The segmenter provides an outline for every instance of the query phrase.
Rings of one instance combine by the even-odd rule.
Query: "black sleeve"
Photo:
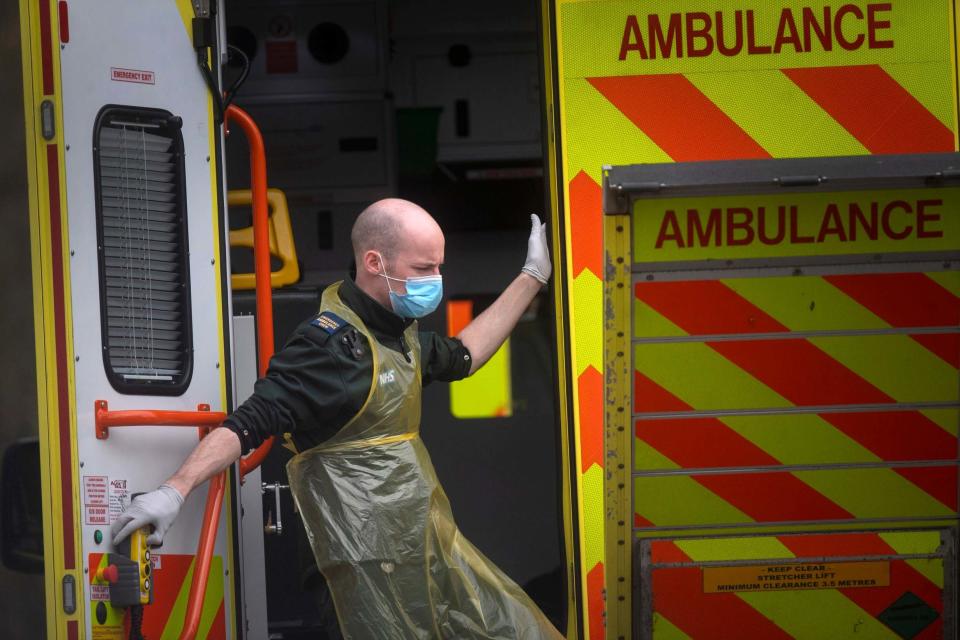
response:
[[[299,327],[283,349],[276,353],[271,360],[266,375],[255,383],[253,394],[225,420],[224,425],[239,436],[244,454],[257,447],[268,437],[322,425],[333,425],[348,402],[347,390],[339,370],[340,362],[331,348],[334,343],[324,331],[306,322]]]
[[[469,375],[472,359],[468,350],[459,339],[445,337],[432,332],[420,332],[421,354],[422,384],[426,385],[433,381],[438,380],[448,382],[463,379]]]

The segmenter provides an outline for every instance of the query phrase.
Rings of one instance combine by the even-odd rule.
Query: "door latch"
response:
[[[289,485],[278,483],[280,482],[271,483],[261,482],[262,493],[265,494],[269,492],[273,493],[275,502],[274,511],[276,515],[276,520],[274,524],[270,510],[268,513],[268,518],[264,528],[265,534],[281,535],[283,530],[282,524],[280,490],[289,490]]]

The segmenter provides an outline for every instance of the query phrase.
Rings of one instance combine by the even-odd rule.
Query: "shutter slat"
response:
[[[115,227],[118,224],[122,224],[131,217],[138,220],[146,218],[148,220],[158,222],[175,222],[178,214],[174,211],[162,211],[157,209],[130,211],[114,208],[104,208],[103,213],[104,217],[111,220],[116,220],[116,223],[112,222],[110,224]]]
[[[170,242],[177,240],[177,234],[157,231],[150,232],[149,237],[146,230],[135,230],[137,234],[132,237],[139,240],[156,240]],[[120,226],[104,227],[104,237],[121,238],[129,238],[131,235],[131,230],[126,230]]]
[[[123,329],[127,329],[137,332],[146,332],[148,336],[151,331],[158,336],[157,331],[180,331],[182,328],[181,322],[158,319],[154,319],[152,322],[147,318],[112,317],[108,317],[108,326]]]
[[[163,162],[172,162],[174,155],[172,152],[167,152],[147,149],[145,153],[142,149],[138,148],[113,146],[112,145],[101,146],[100,151],[101,167],[106,163],[111,163],[117,160],[125,161],[128,163],[132,161]]]
[[[165,203],[173,202],[176,198],[176,194],[171,191],[163,192],[164,191],[147,190],[140,188],[125,189],[113,187],[103,187],[102,194],[104,201],[117,201],[121,203],[121,208],[130,208],[131,203],[144,203],[137,208],[142,208],[149,209],[152,202]]]
[[[142,348],[143,344],[147,341],[157,349],[173,352],[178,352],[181,348],[181,342],[178,340],[169,340],[161,339],[155,336],[149,336],[145,335],[141,337],[114,338],[111,342],[111,348],[115,347],[122,348],[134,348],[132,347]]]
[[[133,298],[108,298],[107,304],[109,309],[129,309],[165,311],[177,311],[179,308],[179,303],[175,302],[158,300],[152,300],[144,298],[139,299]]]
[[[134,259],[140,259],[140,254],[137,249],[130,247],[108,247],[103,248],[105,255],[109,258]],[[155,252],[151,254],[150,260],[153,262],[159,261],[166,262],[171,262],[180,258],[175,253],[167,251]]]
[[[148,149],[163,151],[169,150],[173,143],[172,139],[168,137],[145,132],[142,128],[127,128],[111,127],[107,126],[101,129],[100,141],[103,146],[141,148],[145,146]]]
[[[141,251],[152,251],[158,254],[173,253],[177,251],[177,244],[169,242],[161,242],[152,237],[148,239],[141,239],[123,238],[114,236],[104,237],[104,247],[114,249],[127,249]]]
[[[180,341],[180,332],[159,329],[155,326],[150,330],[145,330],[128,327],[109,327],[108,332],[112,340],[118,340],[134,339],[138,340],[153,339],[168,341],[176,341],[179,345]]]
[[[170,182],[175,179],[172,171],[155,170],[147,169],[146,172],[142,166],[138,167],[136,166],[115,168],[101,166],[101,178],[107,178],[131,181],[132,175],[136,175],[138,180],[143,180],[149,182]]]
[[[118,189],[122,192],[132,193],[146,189],[153,191],[166,192],[172,192],[176,186],[166,173],[163,180],[145,180],[140,176],[133,178],[122,175],[116,176],[107,176],[101,175],[101,183],[105,188],[114,189]]]

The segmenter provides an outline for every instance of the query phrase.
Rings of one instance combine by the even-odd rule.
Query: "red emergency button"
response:
[[[101,568],[97,570],[96,576],[99,580],[111,583],[116,583],[119,579],[119,574],[117,566],[112,564],[104,568]]]

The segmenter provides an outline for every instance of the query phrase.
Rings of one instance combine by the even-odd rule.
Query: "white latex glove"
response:
[[[528,253],[522,271],[527,273],[543,284],[547,284],[552,272],[552,267],[546,235],[546,223],[541,223],[537,214],[530,214],[532,226],[528,242]]]
[[[117,519],[112,525],[111,530],[114,545],[118,544],[133,532],[147,525],[152,524],[154,529],[147,539],[147,544],[156,546],[162,544],[163,537],[178,515],[184,499],[179,492],[170,485],[164,484],[155,490],[136,497],[131,504]]]

